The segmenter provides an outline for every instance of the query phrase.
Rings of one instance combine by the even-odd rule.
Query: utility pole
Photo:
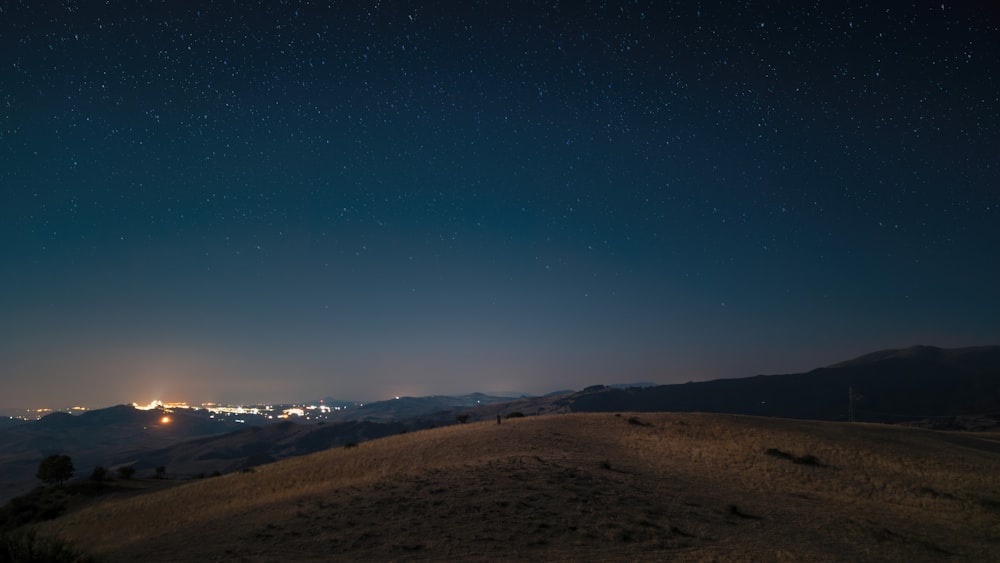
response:
[[[854,422],[853,398],[854,398],[853,390],[851,386],[849,386],[849,395],[848,416],[849,422]]]

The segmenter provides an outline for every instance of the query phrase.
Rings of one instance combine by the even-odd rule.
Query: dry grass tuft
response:
[[[754,418],[728,415],[643,413],[641,417],[587,414],[513,418],[503,424],[471,423],[391,437],[259,467],[252,473],[233,474],[90,507],[42,526],[40,532],[57,535],[112,561],[134,561],[151,553],[170,560],[360,560],[693,560],[928,560],[950,555],[972,560],[1000,560],[1000,454],[996,435],[954,435],[912,428]]]

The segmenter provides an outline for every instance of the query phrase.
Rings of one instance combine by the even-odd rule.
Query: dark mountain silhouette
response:
[[[929,419],[942,419],[943,426],[956,417],[982,416],[998,418],[1000,414],[1000,346],[948,349],[925,346],[918,346],[899,350],[885,350],[801,374],[766,375],[736,379],[727,379],[643,388],[618,389],[610,388],[590,389],[557,399],[552,406],[575,412],[630,411],[697,411],[822,420],[847,420],[852,416],[857,421],[893,423]]]
[[[53,412],[43,417],[37,421],[37,425],[40,427],[52,429],[69,428],[75,425],[77,419],[72,414],[65,412]]]
[[[650,382],[634,382],[636,383],[613,384],[609,385],[610,387],[617,388],[639,388],[654,387],[659,385],[658,383]]]

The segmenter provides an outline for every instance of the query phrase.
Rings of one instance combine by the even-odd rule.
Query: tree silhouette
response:
[[[72,477],[74,470],[71,458],[67,455],[53,454],[43,459],[39,465],[36,477],[48,484],[62,485],[67,480]]]
[[[120,478],[124,480],[130,480],[135,473],[135,468],[130,465],[124,465],[117,468],[117,472]]]
[[[102,466],[95,466],[89,478],[92,482],[96,483],[100,487],[106,481],[110,478],[110,474],[106,468]]]

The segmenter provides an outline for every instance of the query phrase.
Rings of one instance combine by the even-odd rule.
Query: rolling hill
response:
[[[63,538],[109,561],[135,561],[156,553],[157,559],[176,561],[231,560],[255,561],[396,560],[474,561],[501,560],[861,561],[962,559],[1000,560],[1000,434],[959,434],[896,426],[803,421],[715,414],[598,413],[544,416],[452,426],[398,435],[285,460],[245,472],[201,480],[138,496],[107,500],[41,525],[39,533]]]

